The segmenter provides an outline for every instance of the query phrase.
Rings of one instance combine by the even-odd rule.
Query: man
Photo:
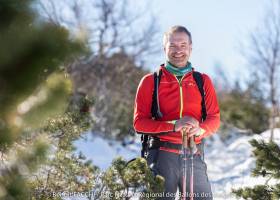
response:
[[[201,102],[202,98],[193,76],[194,69],[189,61],[188,61],[192,51],[192,39],[191,34],[184,26],[174,26],[165,33],[163,41],[166,63],[160,66],[162,73],[158,90],[158,94],[159,108],[163,116],[155,120],[152,116],[151,110],[154,87],[154,78],[153,74],[149,74],[143,77],[138,87],[135,101],[134,120],[134,127],[137,133],[153,135],[158,137],[160,141],[173,145],[165,146],[161,146],[156,159],[148,157],[148,163],[151,164],[151,159],[155,164],[155,168],[157,172],[165,178],[165,199],[170,199],[171,194],[175,194],[178,187],[182,193],[182,177],[183,173],[182,166],[183,161],[181,151],[177,148],[172,148],[172,146],[182,146],[182,131],[186,130],[190,138],[194,136],[195,143],[199,145],[203,139],[211,135],[218,129],[220,122],[220,114],[216,94],[212,83],[210,79],[206,74],[202,74],[204,84],[203,87],[205,95],[205,103],[207,114],[206,120],[202,121],[202,109]],[[201,156],[202,152],[197,151],[194,157],[194,175],[193,186],[195,199],[212,199],[211,187],[206,172],[207,167]],[[186,186],[190,184],[188,178]],[[190,192],[188,187],[186,192]]]

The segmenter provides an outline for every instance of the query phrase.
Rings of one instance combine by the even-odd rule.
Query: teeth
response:
[[[176,57],[176,55],[173,57],[178,58],[183,57],[183,55],[178,56],[178,54]]]

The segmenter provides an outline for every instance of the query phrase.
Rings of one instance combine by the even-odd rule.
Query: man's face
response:
[[[171,34],[165,44],[164,49],[167,61],[168,61],[173,65],[177,67],[185,67],[187,63],[191,53],[192,49],[192,45],[189,40],[189,38],[187,34],[182,32],[176,32]]]

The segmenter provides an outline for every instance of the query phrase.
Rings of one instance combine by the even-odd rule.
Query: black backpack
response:
[[[154,89],[152,97],[152,103],[151,112],[153,119],[158,119],[162,117],[162,113],[160,112],[158,94],[158,90],[162,73],[162,72],[161,68],[155,72],[154,73]],[[159,148],[160,146],[160,142],[158,137],[145,134],[142,134],[141,137],[142,148],[141,151],[141,157],[146,158],[148,154],[148,150],[151,148]],[[193,77],[197,85],[202,98],[201,104],[202,110],[202,121],[206,120],[207,115],[205,103],[205,95],[203,87],[203,79],[202,74],[196,71],[193,71]],[[202,155],[203,160],[204,158],[204,140],[203,138],[200,146],[200,150]],[[169,143],[168,147],[172,148]],[[152,145],[156,143],[158,144],[156,145]]]

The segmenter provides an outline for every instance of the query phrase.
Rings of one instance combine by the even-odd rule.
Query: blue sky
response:
[[[249,34],[250,32],[254,31],[257,25],[261,23],[263,18],[265,9],[268,1],[262,0],[210,0],[206,1],[200,0],[152,0],[149,4],[149,8],[153,14],[155,16],[160,27],[160,35],[162,36],[165,30],[174,25],[183,25],[188,28],[192,34],[193,40],[193,51],[190,60],[196,68],[198,70],[214,76],[214,67],[216,63],[219,63],[228,77],[232,80],[236,78],[242,79],[246,76],[244,73],[240,73],[241,70],[248,66],[241,52],[241,44],[248,42]],[[164,54],[162,53],[152,61],[150,69],[155,70],[157,63],[161,63],[164,58]],[[162,37],[158,38],[159,43],[161,46]]]

